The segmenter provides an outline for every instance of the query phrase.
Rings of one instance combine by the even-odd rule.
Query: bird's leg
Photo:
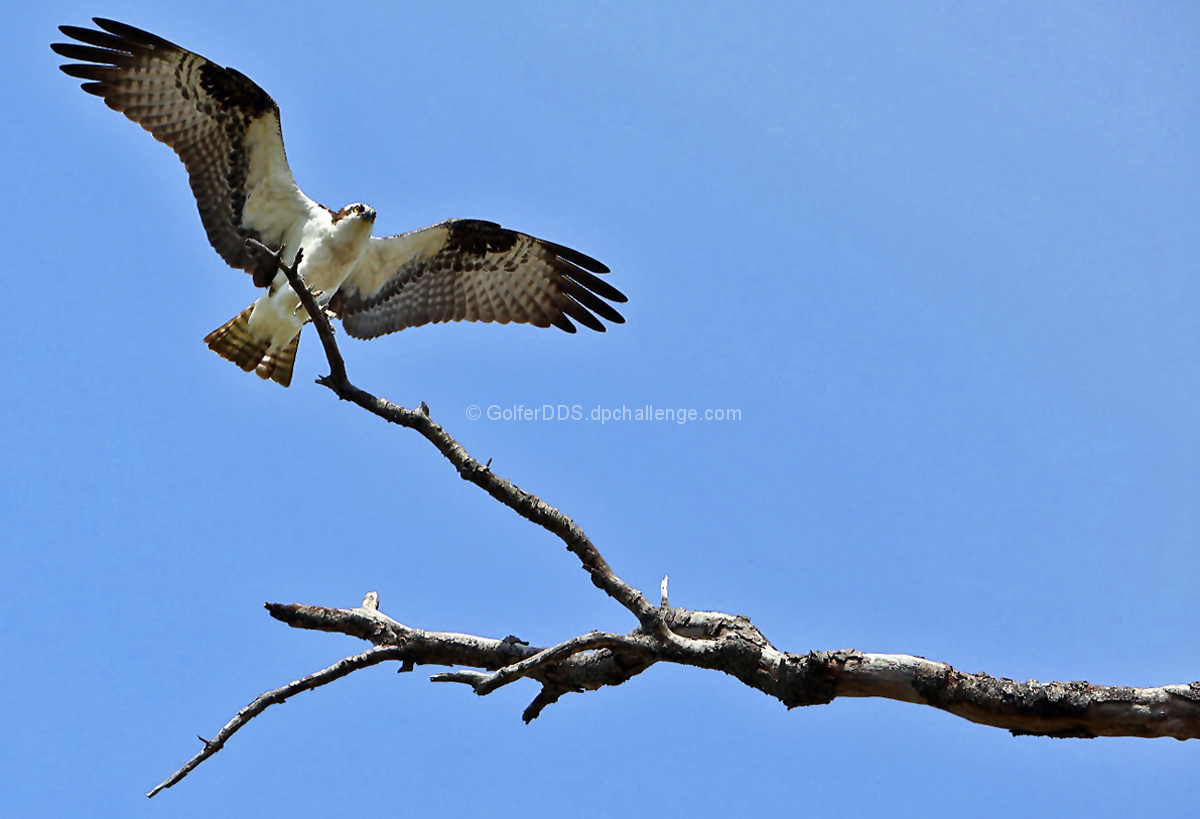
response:
[[[324,303],[320,303],[320,308],[329,322],[339,319],[340,317],[335,311],[328,307],[328,299]]]
[[[325,291],[317,289],[311,286],[307,287],[314,300],[320,307],[325,308],[325,307],[333,296],[331,294],[327,299],[326,296]]]
[[[309,288],[314,300],[330,322],[336,319],[339,319],[339,315],[329,307],[335,293],[328,294],[324,291]]]
[[[328,300],[323,303],[318,300],[317,305],[325,315],[328,320],[332,321],[339,318],[338,314],[332,310],[327,306]],[[310,288],[310,293],[312,293],[315,299],[324,293],[321,291],[315,291]],[[303,304],[298,304],[292,315],[298,315],[299,311],[304,308]]]
[[[324,294],[323,291],[311,291],[318,306],[329,322],[340,318],[338,314],[328,306],[332,298],[332,294],[327,298],[323,298]]]
[[[338,318],[337,314],[330,310],[328,306],[332,298],[332,294],[326,295],[325,291],[314,288],[305,284],[305,286],[312,296],[314,301],[330,320]],[[303,304],[298,304],[294,312],[294,316],[303,308]]]

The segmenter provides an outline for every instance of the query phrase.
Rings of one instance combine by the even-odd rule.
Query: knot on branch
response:
[[[806,706],[827,704],[837,697],[837,673],[845,665],[862,656],[851,649],[827,652],[810,652],[806,655],[784,654],[780,669],[777,690],[779,698],[788,709]]]

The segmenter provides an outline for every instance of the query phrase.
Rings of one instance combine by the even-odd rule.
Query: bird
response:
[[[339,319],[348,336],[365,340],[423,324],[450,321],[513,322],[577,332],[573,321],[600,333],[625,319],[610,303],[626,303],[627,296],[600,278],[610,269],[587,254],[480,219],[451,219],[410,232],[382,237],[372,235],[377,214],[371,206],[356,202],[334,210],[307,197],[296,184],[286,159],[277,102],[248,77],[151,33],[113,20],[94,17],[95,29],[63,25],[58,30],[76,42],[51,44],[52,51],[72,61],[59,67],[66,75],[83,80],[82,87],[171,147],[184,164],[209,243],[229,266],[250,273],[254,285],[266,290],[255,302],[203,339],[210,349],[243,369],[287,387],[291,381],[300,334],[309,317],[280,266],[302,262],[304,279],[322,309]]]

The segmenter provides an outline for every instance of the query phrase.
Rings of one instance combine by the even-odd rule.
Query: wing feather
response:
[[[276,250],[291,227],[318,207],[297,188],[286,161],[276,103],[266,92],[235,69],[225,68],[156,35],[116,21],[94,18],[98,30],[63,25],[60,30],[78,43],[56,43],[50,47],[61,56],[82,62],[61,65],[62,72],[84,81],[82,90],[97,96],[173,149],[186,167],[202,221],[212,246],[230,266],[254,273],[256,284],[264,285],[273,272],[260,264],[260,258],[245,246],[249,236]]]
[[[349,336],[366,339],[432,322],[457,321],[519,322],[542,327],[555,326],[572,333],[577,331],[571,319],[600,333],[606,329],[597,316],[617,324],[625,320],[608,302],[625,303],[627,297],[595,275],[609,272],[607,267],[585,254],[480,220],[450,220],[410,233],[373,240],[332,301]]]

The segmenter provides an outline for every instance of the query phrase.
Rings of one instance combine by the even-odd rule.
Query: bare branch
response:
[[[1200,683],[1141,689],[1076,682],[1025,682],[961,672],[946,664],[906,655],[862,653],[852,649],[826,652],[788,653],[777,650],[746,617],[672,608],[666,621],[673,632],[688,634],[681,650],[667,650],[639,631],[625,636],[595,633],[580,636],[545,650],[474,636],[408,630],[408,634],[421,634],[421,643],[403,637],[404,658],[418,664],[435,663],[494,670],[489,673],[463,671],[434,675],[433,681],[467,683],[481,696],[524,676],[538,680],[545,688],[531,707],[539,711],[565,693],[621,684],[658,661],[722,671],[775,698],[788,707],[826,704],[838,697],[878,697],[939,708],[967,720],[1005,729],[1016,735],[1083,738],[1109,736],[1200,738]],[[362,636],[361,611],[292,606],[290,625]]]
[[[282,703],[296,694],[328,684],[357,670],[397,658],[400,649],[387,646],[371,649],[358,655],[346,658],[325,669],[272,691],[262,694],[240,711],[210,740],[201,739],[205,747],[175,773],[151,790],[146,796],[151,797],[179,782],[201,763],[222,749],[227,740],[250,721],[272,705]]]
[[[451,463],[463,479],[475,484],[518,514],[559,537],[580,561],[595,585],[615,599],[633,614],[644,627],[655,630],[663,640],[670,642],[672,637],[661,626],[658,611],[641,593],[618,578],[580,527],[556,508],[490,471],[490,460],[486,466],[470,456],[460,444],[431,419],[428,407],[424,404],[417,410],[410,410],[370,394],[350,382],[328,318],[318,304],[298,271],[299,265],[288,266],[275,254],[278,262],[316,327],[330,365],[330,375],[318,379],[318,383],[327,387],[344,400],[350,401],[390,423],[415,430],[432,443]]]
[[[593,632],[545,649],[529,646],[514,638],[495,639],[463,634],[425,631],[406,626],[370,606],[378,600],[369,594],[364,606],[354,609],[266,604],[272,616],[297,628],[341,633],[376,643],[374,648],[281,689],[264,694],[240,712],[197,756],[149,795],[173,785],[220,748],[232,734],[269,705],[367,666],[390,660],[403,661],[404,669],[432,664],[471,669],[433,675],[431,681],[466,683],[480,696],[527,676],[543,686],[522,716],[527,723],[565,694],[622,684],[659,661],[721,671],[775,698],[788,708],[826,704],[839,697],[877,697],[939,708],[969,721],[1004,729],[1014,734],[1078,739],[1105,736],[1200,738],[1200,683],[1143,689],[1076,682],[1025,682],[961,672],[946,664],[906,655],[864,653],[852,649],[824,652],[788,653],[777,650],[745,616],[669,608],[664,621],[674,634],[685,635],[678,647],[666,647],[640,629],[626,636]]]
[[[627,636],[592,633],[548,649],[531,646],[513,637],[498,639],[455,633],[427,631],[406,626],[378,611],[365,608],[345,609],[298,605],[266,604],[272,616],[296,628],[341,633],[373,642],[378,647],[395,647],[404,649],[396,658],[413,664],[485,669],[490,672],[504,669],[500,676],[479,675],[479,680],[488,680],[480,694],[485,694],[526,675],[543,683],[563,684],[572,690],[588,690],[624,682],[654,663],[656,642],[645,634],[635,633]],[[441,679],[437,681],[468,682],[468,677],[458,679]]]
[[[905,655],[869,654],[847,651],[808,655],[831,676],[838,696],[882,697],[933,706],[970,721],[1009,730],[1012,734],[1066,738],[1125,737],[1171,737],[1182,740],[1200,738],[1200,683],[1147,688],[1095,685],[1080,681],[1057,682],[1019,681],[960,672],[945,664]]]
[[[431,681],[466,683],[480,696],[525,677],[539,682],[542,689],[522,714],[527,723],[564,695],[623,683],[660,661],[725,672],[789,707],[824,704],[838,697],[880,697],[939,708],[969,721],[1005,729],[1016,735],[1087,738],[1105,736],[1200,738],[1200,682],[1142,689],[1075,682],[1024,682],[960,672],[948,665],[908,655],[872,654],[849,650],[789,654],[776,649],[747,617],[670,607],[666,577],[662,578],[659,607],[617,576],[579,526],[555,508],[490,471],[431,419],[427,405],[411,411],[369,394],[350,383],[327,316],[299,275],[300,253],[292,267],[274,255],[318,330],[332,371],[317,382],[389,422],[418,431],[450,461],[463,479],[475,484],[526,519],[556,535],[579,560],[594,584],[636,616],[640,626],[626,635],[595,632],[576,637],[549,648],[536,648],[512,636],[500,640],[463,634],[425,631],[404,625],[379,611],[378,595],[370,591],[357,609],[341,609],[295,604],[265,604],[271,616],[296,628],[342,633],[371,642],[374,648],[260,697],[238,713],[193,759],[151,792],[151,796],[175,784],[222,747],[234,733],[269,706],[363,668],[390,660],[402,662],[401,672],[429,664],[465,669],[434,675]]]
[[[635,654],[643,654],[649,665],[656,657],[656,644],[643,637],[628,637],[612,634],[596,632],[574,638],[551,648],[543,650],[524,660],[487,674],[475,672],[459,672],[434,675],[431,682],[458,682],[470,684],[478,695],[485,695],[499,688],[553,664],[557,664],[577,654],[602,648],[623,649]]]

